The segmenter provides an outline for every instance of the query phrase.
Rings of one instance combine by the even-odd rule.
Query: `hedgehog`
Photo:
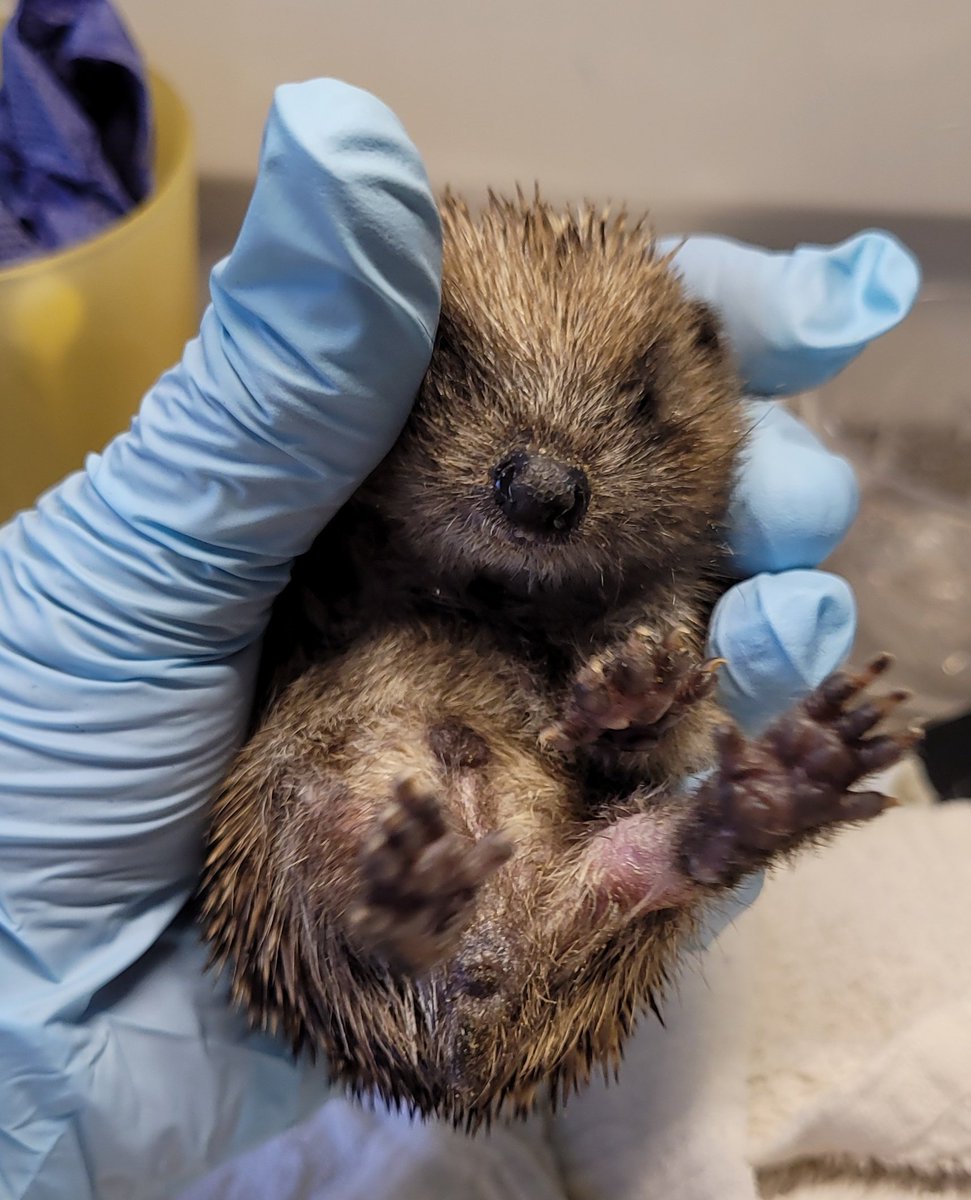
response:
[[[730,576],[725,529],[730,495],[749,428],[739,380],[715,312],[689,296],[646,222],[587,206],[562,212],[539,198],[493,196],[477,211],[450,193],[441,202],[444,248],[442,307],[431,361],[405,429],[390,453],[296,564],[265,631],[256,723],[214,802],[200,909],[214,964],[229,971],[233,999],[257,1026],[327,1060],[333,1079],[351,1092],[473,1131],[499,1116],[525,1115],[539,1103],[561,1103],[595,1071],[614,1072],[636,1021],[658,1003],[704,921],[744,878],[845,825],[874,817],[892,802],[859,781],[900,758],[920,734],[876,729],[906,693],[863,694],[890,658],[832,676],[758,736],[745,736],[717,706],[718,661],[705,658],[706,623]]]

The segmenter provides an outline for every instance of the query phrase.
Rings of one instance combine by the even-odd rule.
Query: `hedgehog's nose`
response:
[[[590,499],[589,483],[583,471],[541,454],[531,454],[525,451],[516,451],[500,462],[493,472],[494,495],[497,503],[510,523],[525,531],[537,534],[568,533],[577,526],[585,513]]]

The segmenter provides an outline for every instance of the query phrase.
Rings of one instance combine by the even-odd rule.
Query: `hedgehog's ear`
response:
[[[692,301],[691,306],[693,325],[693,338],[697,347],[707,353],[718,355],[725,351],[723,328],[720,317],[712,307],[702,301]]]
[[[425,383],[434,382],[440,386],[446,379],[456,379],[463,374],[465,362],[464,344],[460,328],[447,304],[443,304],[435,336],[431,360]]]

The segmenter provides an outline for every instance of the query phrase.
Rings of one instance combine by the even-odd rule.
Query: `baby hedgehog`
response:
[[[747,425],[739,388],[713,312],[688,297],[643,224],[591,211],[562,215],[540,201],[493,199],[478,216],[451,195],[442,202],[445,242],[443,306],[433,357],[411,418],[396,447],[296,566],[266,633],[261,718],[216,800],[204,885],[204,919],[216,962],[231,964],[234,997],[257,1024],[325,1055],[335,1077],[351,1089],[473,1128],[499,1113],[527,1113],[541,1093],[561,1100],[597,1067],[615,1067],[638,1014],[655,999],[705,913],[744,877],[840,824],[873,817],[890,802],[874,792],[847,790],[865,775],[898,759],[915,734],[865,736],[905,694],[857,699],[888,661],[830,679],[754,741],[741,735],[714,703],[717,663],[703,656],[708,615],[724,583],[723,523]],[[685,781],[710,769],[700,787]]]

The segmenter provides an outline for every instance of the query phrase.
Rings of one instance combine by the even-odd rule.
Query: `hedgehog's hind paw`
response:
[[[473,843],[448,829],[436,798],[420,790],[410,777],[398,782],[389,805],[363,849],[360,862],[361,892],[348,916],[350,932],[354,941],[398,970],[413,973],[429,969],[448,956],[471,918],[478,889],[509,858],[513,848],[501,834],[493,833]]]

